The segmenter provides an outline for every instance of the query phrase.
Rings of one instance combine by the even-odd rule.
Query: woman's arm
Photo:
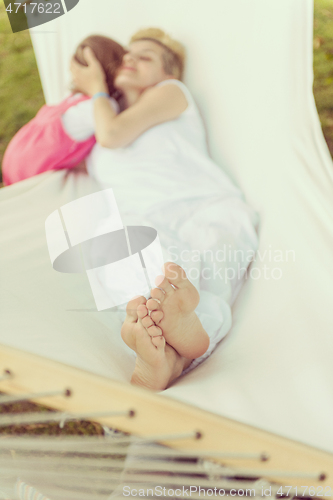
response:
[[[144,132],[155,125],[177,118],[187,107],[187,100],[180,88],[175,85],[165,85],[160,87],[153,87],[144,91],[136,103],[118,115],[112,109],[106,97],[100,97],[94,101],[94,109],[96,125],[96,140],[104,147],[113,148],[124,147],[130,144]],[[100,92],[107,92],[104,72],[98,61],[90,50],[85,49],[85,57],[89,67],[80,66],[72,60],[72,72],[75,85],[90,96]]]
[[[118,115],[116,116],[110,106],[106,98],[96,99],[95,104],[96,136],[97,141],[104,147],[111,148],[125,147],[131,143],[147,130],[156,125],[176,118],[187,108],[187,101],[182,91],[175,85],[166,85],[161,87],[154,87],[145,91],[136,103]]]

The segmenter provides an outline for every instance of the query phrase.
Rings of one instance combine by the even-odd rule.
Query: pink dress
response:
[[[78,141],[72,138],[65,132],[61,118],[68,109],[91,98],[87,96],[81,95],[76,99],[71,95],[59,104],[54,106],[44,105],[33,119],[17,132],[6,149],[2,166],[3,178],[5,185],[11,184],[50,170],[75,168],[88,154],[96,142],[94,134],[84,141]]]

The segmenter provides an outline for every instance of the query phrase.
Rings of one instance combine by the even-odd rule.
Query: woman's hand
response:
[[[108,88],[106,82],[105,74],[102,66],[95,56],[93,52],[89,47],[84,47],[83,54],[88,66],[81,65],[72,58],[70,68],[72,75],[73,85],[84,94],[91,96],[99,92],[108,92]]]

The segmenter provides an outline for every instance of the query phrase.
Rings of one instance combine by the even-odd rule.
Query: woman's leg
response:
[[[196,313],[200,321],[210,338],[210,345],[206,352],[199,358],[195,359],[188,369],[184,373],[194,368],[208,357],[213,351],[218,343],[226,336],[232,325],[231,307],[247,277],[247,270],[257,250],[258,240],[256,229],[258,222],[258,215],[240,199],[231,199],[227,200],[215,201],[194,212],[193,216],[179,229],[179,238],[190,247],[190,260],[187,253],[187,261],[184,265],[189,278],[198,288],[200,295],[200,301],[196,309]],[[200,266],[198,266],[198,256],[200,256]]]
[[[231,306],[245,279],[247,268],[252,259],[257,247],[257,236],[254,226],[253,212],[240,200],[223,200],[217,203],[206,204],[202,209],[196,211],[177,231],[178,245],[173,238],[172,249],[168,244],[168,238],[163,237],[163,230],[159,232],[162,244],[174,261],[182,267],[169,263],[166,268],[164,280],[151,292],[152,298],[145,303],[146,299],[142,298],[141,312],[136,312],[141,318],[141,326],[145,329],[153,341],[159,342],[162,331],[165,339],[174,350],[163,355],[170,365],[170,359],[175,369],[169,379],[169,383],[178,376],[182,363],[184,372],[192,369],[209,356],[231,327]],[[184,356],[187,361],[181,363],[173,351]],[[146,335],[145,346],[146,352],[151,343]],[[143,349],[138,358],[142,367]],[[181,272],[183,267],[186,271],[187,277]],[[165,373],[171,371],[164,366]],[[159,343],[154,350],[161,348]],[[162,363],[161,354],[158,362]],[[140,335],[144,335],[141,327]],[[149,318],[148,311],[152,311]],[[154,359],[158,365],[156,355]],[[163,376],[164,381],[168,378]]]

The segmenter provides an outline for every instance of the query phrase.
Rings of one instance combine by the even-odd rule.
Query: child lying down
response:
[[[157,229],[166,262],[164,273],[151,291],[151,297],[138,297],[130,301],[121,333],[124,341],[138,355],[131,383],[155,390],[164,390],[180,375],[192,369],[207,358],[231,327],[231,306],[244,281],[247,269],[257,247],[256,214],[244,201],[242,193],[210,158],[207,150],[204,126],[195,102],[188,89],[181,81],[184,62],[184,50],[181,44],[155,27],[135,33],[114,80],[115,88],[122,93],[123,110],[118,114],[110,107],[108,90],[102,66],[89,49],[84,50],[87,68],[72,61],[72,73],[75,85],[87,95],[94,97],[95,136],[97,141],[86,161],[88,173],[99,182],[102,188],[112,187],[124,225],[146,225]]]
[[[35,117],[17,132],[10,142],[5,152],[2,167],[3,177],[5,185],[9,185],[50,170],[69,169],[76,167],[87,155],[91,150],[95,142],[92,103],[90,97],[82,93],[81,87],[75,87],[70,95],[55,106],[44,105]],[[112,96],[118,96],[113,83],[115,74],[122,61],[125,51],[121,45],[108,37],[93,35],[86,38],[79,44],[73,57],[81,66],[86,64],[83,53],[84,47],[90,47],[103,68],[109,95],[109,103],[117,113],[119,109],[118,101]],[[79,130],[74,139],[67,130],[76,125]]]

